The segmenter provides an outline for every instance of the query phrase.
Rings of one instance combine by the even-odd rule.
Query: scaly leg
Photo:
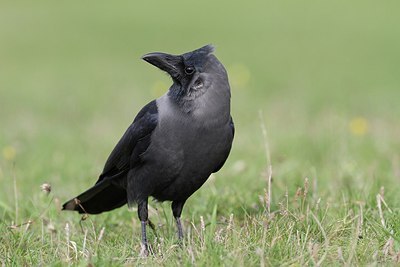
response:
[[[178,231],[178,238],[181,243],[183,240],[183,231],[181,222],[180,218],[182,211],[184,203],[185,205],[185,200],[183,201],[176,201],[172,202],[171,208],[172,208],[174,218],[175,218]]]
[[[141,232],[142,236],[141,245],[141,253],[139,253],[143,256],[148,256],[149,254],[147,237],[146,228],[146,224],[148,220],[148,210],[147,203],[148,205],[147,198],[146,200],[140,201],[138,204],[138,216],[141,222]]]

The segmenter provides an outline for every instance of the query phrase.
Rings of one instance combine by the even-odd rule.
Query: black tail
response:
[[[112,210],[120,207],[127,203],[127,194],[125,189],[112,184],[109,180],[103,180],[75,198],[68,201],[63,205],[63,210],[70,210],[77,211],[80,213],[94,214],[98,214],[103,212]]]

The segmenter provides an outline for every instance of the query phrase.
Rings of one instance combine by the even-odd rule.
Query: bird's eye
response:
[[[190,66],[189,66],[184,69],[186,70],[184,70],[187,75],[189,75],[193,74],[194,70],[195,70],[194,67]]]

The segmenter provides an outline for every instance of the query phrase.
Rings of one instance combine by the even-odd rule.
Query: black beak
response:
[[[175,78],[176,77],[180,74],[180,67],[182,64],[182,60],[180,56],[172,55],[164,53],[154,52],[156,53],[150,53],[143,56],[142,55],[142,59],[155,66],[164,71],[165,71]]]

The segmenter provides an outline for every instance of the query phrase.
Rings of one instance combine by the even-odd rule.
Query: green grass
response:
[[[398,265],[400,261],[400,104],[399,48],[400,32],[397,2],[349,1],[283,1],[228,2],[204,1],[175,3],[170,1],[142,3],[129,1],[111,2],[85,1],[81,2],[61,1],[21,2],[9,1],[0,3],[0,263],[7,266],[68,265],[86,266],[135,265],[257,266],[304,265]],[[157,226],[157,236],[150,231],[149,237],[154,254],[147,258],[140,258],[140,225],[135,212],[122,208],[81,221],[77,214],[60,212],[60,204],[94,183],[109,153],[140,108],[168,88],[170,78],[139,59],[142,54],[154,51],[181,53],[208,43],[216,44],[216,54],[227,67],[232,87],[232,111],[236,125],[236,134],[232,153],[225,166],[188,200],[183,212],[185,243],[179,248],[169,204],[151,202],[150,217]],[[265,145],[269,146],[273,175],[269,208],[266,197],[268,166]],[[51,183],[52,190],[48,195],[39,188],[44,183]],[[263,138],[262,125],[267,127],[267,139]]]

